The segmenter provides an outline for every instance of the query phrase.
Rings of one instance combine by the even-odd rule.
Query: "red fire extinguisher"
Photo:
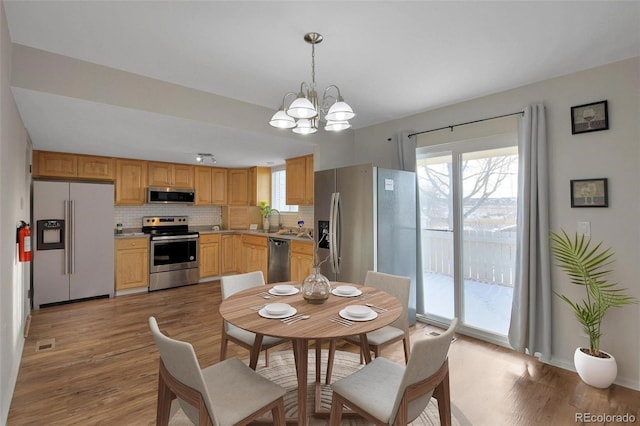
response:
[[[18,229],[17,234],[18,249],[19,259],[20,262],[27,262],[31,261],[31,234],[29,226],[25,221],[21,221],[21,225]]]

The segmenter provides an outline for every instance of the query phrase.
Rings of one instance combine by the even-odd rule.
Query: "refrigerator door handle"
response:
[[[64,260],[63,258],[64,266],[64,275],[69,275],[69,250],[70,246],[69,239],[69,228],[70,224],[69,215],[69,203],[68,199],[63,201],[64,207],[64,219],[67,225],[66,226],[64,238],[65,242],[64,248],[63,253],[64,251]]]
[[[328,233],[329,254],[329,258],[332,272],[336,274],[336,266],[334,261],[335,243],[335,234],[334,230],[335,222],[335,205],[336,193],[332,193],[331,197],[330,206],[329,226]]]
[[[69,232],[69,273],[73,275],[75,267],[74,256],[74,246],[75,224],[74,222],[75,218],[75,204],[73,200],[69,200],[69,217],[70,221]]]
[[[341,264],[341,206],[340,193],[336,193],[336,200],[335,207],[336,211],[335,215],[334,238],[335,247],[334,254],[335,258],[334,260],[336,267],[336,272],[340,274]]]
[[[340,193],[332,193],[330,213],[329,230],[329,240],[330,256],[332,271],[336,274],[340,272],[339,257],[339,230],[340,208]]]

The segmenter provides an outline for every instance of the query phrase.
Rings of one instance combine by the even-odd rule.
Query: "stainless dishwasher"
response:
[[[290,280],[290,240],[270,237],[268,240],[269,244],[268,267],[268,283],[283,282]]]

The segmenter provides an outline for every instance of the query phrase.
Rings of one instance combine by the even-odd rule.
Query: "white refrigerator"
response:
[[[34,309],[53,304],[81,299],[100,297],[114,297],[114,188],[113,184],[40,181],[33,181],[33,222],[35,231],[33,257],[33,299]]]

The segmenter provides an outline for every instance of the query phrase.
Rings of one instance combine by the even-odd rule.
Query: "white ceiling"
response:
[[[265,126],[286,92],[298,90],[301,81],[311,80],[311,49],[302,36],[311,30],[323,34],[324,40],[316,49],[316,79],[321,90],[329,84],[337,84],[358,115],[352,122],[356,129],[519,86],[640,55],[640,1],[523,1],[501,2],[471,1],[329,1],[109,1],[87,0],[63,1],[30,1],[4,0],[12,43],[34,48],[106,67],[179,85],[215,104],[224,105],[224,98],[241,101],[230,104],[248,119],[205,118],[183,105],[179,115],[160,105],[142,109],[130,100],[100,100],[74,92],[75,81],[67,81],[69,95],[62,88],[54,93],[27,84],[13,85],[13,94],[35,148],[192,163],[195,152],[214,152],[220,166],[245,166],[253,164],[282,163],[284,158],[312,152],[314,145],[329,137],[324,131],[310,138]],[[55,78],[47,69],[36,69],[42,79]],[[90,82],[96,76],[89,72],[81,80]],[[14,81],[21,70],[13,69]]]

